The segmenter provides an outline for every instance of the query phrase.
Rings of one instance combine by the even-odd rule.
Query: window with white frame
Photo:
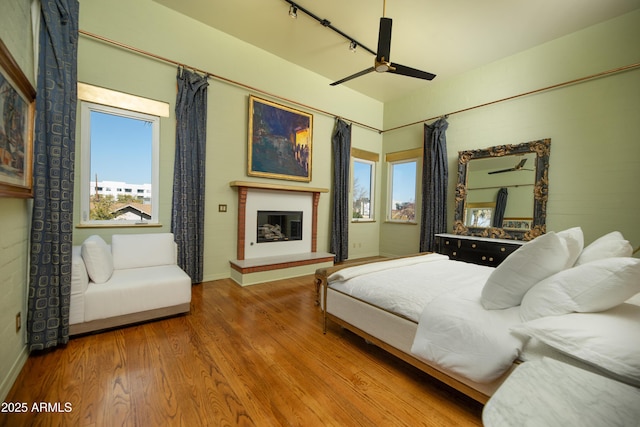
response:
[[[393,222],[416,223],[416,197],[418,162],[420,157],[419,150],[410,150],[410,151],[395,153],[388,153],[386,159],[388,163],[389,194],[387,220]]]
[[[158,223],[159,138],[160,124],[160,117],[115,107],[88,102],[81,102],[81,135],[82,153],[81,186],[82,224],[98,224],[113,225]]]
[[[351,148],[352,168],[352,183],[351,187],[352,203],[352,221],[356,222],[363,221],[373,221],[375,218],[374,211],[375,203],[375,189],[376,163],[379,159],[379,154],[355,148]]]
[[[371,161],[354,158],[353,163],[352,199],[353,200],[352,215],[353,221],[374,220],[373,211],[373,189],[375,173],[375,163]]]

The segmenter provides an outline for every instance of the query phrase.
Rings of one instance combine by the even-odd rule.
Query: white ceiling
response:
[[[631,11],[640,8],[640,0],[387,0],[385,16],[393,18],[391,61],[437,74],[436,82]],[[285,0],[153,0],[158,3],[222,31],[334,81],[373,66],[374,56],[359,47],[355,53],[348,51],[349,41],[299,11],[297,20],[288,17],[289,5]],[[375,51],[377,47],[379,19],[383,13],[383,0],[293,0],[298,4]],[[344,84],[352,89],[384,102],[400,97],[435,83],[388,73],[371,73]]]

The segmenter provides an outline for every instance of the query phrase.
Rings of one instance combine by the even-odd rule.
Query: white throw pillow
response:
[[[109,280],[114,270],[113,264],[113,260],[110,248],[100,236],[94,235],[87,238],[82,244],[81,253],[89,276],[94,283],[103,283]]]
[[[632,255],[633,249],[629,242],[625,240],[622,234],[618,231],[614,231],[603,236],[597,239],[584,248],[580,256],[576,262],[576,266],[589,262],[601,259],[613,257],[629,257]]]
[[[562,238],[569,251],[569,258],[567,261],[567,268],[573,266],[581,254],[583,250],[584,246],[584,235],[582,229],[579,227],[574,227],[557,233],[558,237]]]
[[[485,284],[482,291],[481,304],[486,309],[503,309],[513,307],[520,304],[525,293],[535,284],[548,277],[573,265],[581,250],[582,232],[578,227],[559,233],[549,232],[523,245],[511,254],[494,270]]]
[[[513,332],[533,337],[562,352],[587,363],[615,374],[622,380],[638,387],[640,386],[640,333],[640,307],[624,303],[609,310],[598,313],[578,313],[540,318],[511,328]]]
[[[584,264],[558,273],[542,281],[531,288],[524,297],[520,309],[520,315],[524,321],[529,321],[540,317],[560,315],[575,312],[596,312],[606,310],[620,304],[640,292],[640,259],[627,257],[625,258],[609,258]]]

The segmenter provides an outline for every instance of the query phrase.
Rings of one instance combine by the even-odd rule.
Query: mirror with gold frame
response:
[[[546,209],[548,189],[548,174],[550,150],[550,138],[525,143],[504,145],[475,150],[459,151],[458,182],[456,187],[454,229],[454,234],[463,235],[520,240],[530,240],[546,232]],[[496,201],[502,192],[503,202]]]

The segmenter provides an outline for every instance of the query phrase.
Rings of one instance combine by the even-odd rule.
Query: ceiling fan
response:
[[[488,172],[488,174],[495,174],[509,172],[515,171],[524,170],[532,171],[532,169],[523,169],[523,167],[527,160],[528,159],[524,158],[521,161],[512,168],[505,169]]]
[[[329,85],[334,86],[364,75],[374,71],[381,73],[387,72],[427,80],[432,80],[437,75],[395,63],[390,63],[390,52],[391,38],[392,20],[385,17],[386,1],[383,6],[383,17],[380,18],[377,53],[375,59],[374,66],[332,83]]]

